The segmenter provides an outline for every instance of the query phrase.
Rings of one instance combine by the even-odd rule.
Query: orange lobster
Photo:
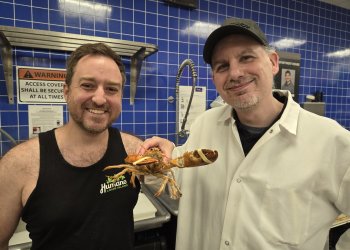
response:
[[[204,149],[199,149],[189,152],[184,153],[183,156],[173,159],[168,162],[164,162],[164,156],[158,147],[153,147],[148,150],[142,155],[128,155],[125,159],[125,164],[107,166],[104,170],[119,168],[125,168],[120,172],[110,177],[113,181],[117,181],[120,177],[126,173],[130,173],[131,175],[130,183],[135,187],[135,183],[134,183],[136,175],[152,175],[163,180],[159,189],[155,194],[155,196],[159,196],[164,190],[167,184],[169,184],[170,190],[170,197],[173,199],[177,199],[181,197],[181,192],[175,180],[174,174],[171,168],[176,167],[181,168],[201,166],[210,164],[216,161],[218,157],[218,153],[216,150]]]

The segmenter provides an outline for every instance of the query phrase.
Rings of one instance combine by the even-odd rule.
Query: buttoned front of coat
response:
[[[178,179],[183,195],[180,200],[177,233],[177,250],[214,250],[218,249],[253,250],[257,249],[276,250],[300,250],[323,249],[330,227],[339,213],[350,214],[350,171],[350,132],[339,125],[334,121],[303,110],[291,97],[289,92],[287,105],[281,117],[261,138],[246,156],[244,155],[235,121],[232,117],[232,107],[227,105],[209,110],[199,117],[192,125],[189,138],[185,144],[174,151],[174,156],[199,148],[217,149],[219,153],[218,160],[213,164],[195,168],[183,169],[178,172]]]

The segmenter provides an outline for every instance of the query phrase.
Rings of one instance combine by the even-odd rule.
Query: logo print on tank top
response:
[[[101,184],[100,194],[108,193],[108,192],[123,188],[127,187],[128,186],[127,181],[125,178],[125,176],[121,175],[117,180],[113,179],[109,176],[105,176],[107,177],[105,182]]]

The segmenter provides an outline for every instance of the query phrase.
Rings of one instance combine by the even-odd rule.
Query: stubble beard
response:
[[[90,134],[99,134],[105,131],[106,129],[112,125],[112,124],[110,121],[106,126],[100,127],[102,126],[92,126],[88,125],[86,122],[85,123],[82,117],[78,117],[74,115],[71,116],[71,117],[80,128],[86,132]],[[93,122],[96,123],[98,123],[98,121]]]
[[[238,96],[238,99],[234,100],[233,105],[232,105],[234,109],[244,112],[246,112],[253,109],[253,108],[257,106],[259,102],[259,98],[257,96],[253,95],[250,96],[246,98],[239,98]]]

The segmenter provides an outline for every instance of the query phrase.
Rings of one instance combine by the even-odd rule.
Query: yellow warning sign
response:
[[[30,104],[35,103],[66,103],[63,95],[63,87],[66,75],[66,70],[49,68],[25,67],[17,66],[17,91],[18,103],[26,103]]]

